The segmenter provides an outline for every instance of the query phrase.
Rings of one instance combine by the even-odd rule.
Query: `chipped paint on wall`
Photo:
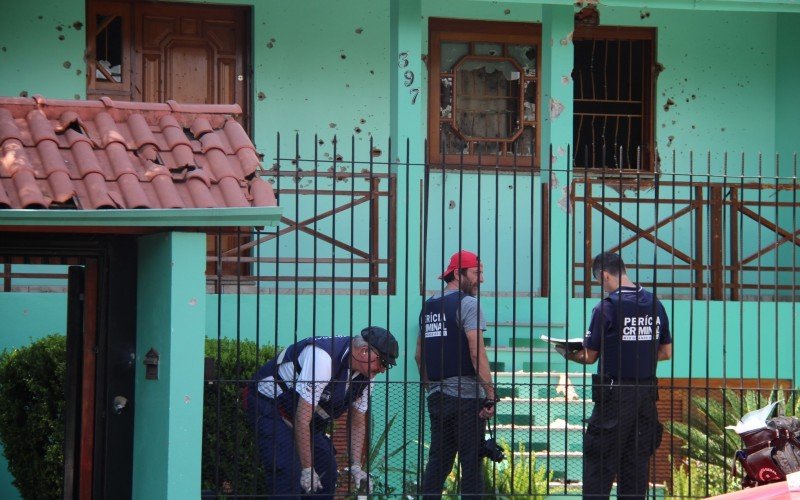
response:
[[[565,107],[563,103],[557,99],[551,98],[549,106],[549,115],[551,120],[557,119],[561,114],[564,111]]]

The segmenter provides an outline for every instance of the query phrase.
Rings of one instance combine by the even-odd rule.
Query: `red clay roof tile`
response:
[[[194,208],[274,206],[276,202],[272,186],[255,174],[261,167],[255,147],[234,117],[242,112],[237,105],[212,105],[113,101],[106,97],[93,101],[50,100],[36,95],[32,98],[0,98],[0,208],[54,208],[98,209],[117,208]]]

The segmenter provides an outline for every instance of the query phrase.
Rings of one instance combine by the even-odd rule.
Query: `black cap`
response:
[[[361,330],[361,335],[368,344],[376,349],[382,356],[381,361],[386,365],[396,365],[396,360],[399,353],[399,347],[398,343],[392,334],[387,330],[381,327],[374,326],[370,326]]]

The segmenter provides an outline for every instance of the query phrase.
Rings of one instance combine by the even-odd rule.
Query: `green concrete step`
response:
[[[522,361],[522,367],[523,371],[532,372],[562,372],[566,371],[567,365],[566,360],[565,360],[559,356],[558,358],[552,358],[548,361],[546,358],[542,360],[530,362],[531,361]]]
[[[514,450],[519,451],[521,446],[526,450],[536,452],[549,450],[553,452],[574,451],[582,451],[583,427],[579,425],[561,426],[549,428],[545,426],[522,426],[498,425],[495,429],[495,436],[498,441],[513,447]]]
[[[563,398],[567,391],[572,398],[579,398],[586,399],[590,398],[591,392],[590,376],[581,374],[547,373],[536,373],[519,371],[517,372],[499,372],[494,374],[496,386],[507,391],[513,390],[515,397],[528,398]]]
[[[532,414],[516,413],[513,414],[509,413],[496,413],[495,418],[496,423],[502,425],[508,425],[529,426],[535,424],[534,416]]]
[[[491,371],[504,371],[506,366],[506,363],[502,361],[489,361],[489,366]]]
[[[541,451],[532,453],[536,458],[536,466],[546,468],[553,472],[553,480],[558,481],[580,481],[582,478],[582,466],[583,456],[582,452],[576,451],[562,452]],[[529,454],[528,452],[523,453],[515,452],[514,455],[523,457]]]
[[[537,398],[531,399],[513,398],[503,398],[496,404],[496,415],[507,420],[499,423],[518,423],[518,418],[522,421],[532,420],[534,424],[525,425],[544,425],[557,419],[562,419],[569,424],[582,425],[584,419],[590,416],[593,406],[591,401],[579,399],[566,401],[562,399],[549,399]]]

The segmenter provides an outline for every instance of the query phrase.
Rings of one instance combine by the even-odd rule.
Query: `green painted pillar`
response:
[[[406,139],[410,144],[411,157],[417,162],[424,160],[424,141],[426,132],[427,80],[422,59],[423,45],[427,39],[425,31],[426,25],[421,22],[421,0],[391,0],[390,11],[390,45],[391,135],[394,151],[392,160],[399,159],[405,161]]]
[[[542,7],[541,103],[540,107],[542,115],[541,152],[542,181],[549,187],[551,244],[550,259],[550,297],[554,299],[551,303],[551,322],[561,322],[566,320],[566,305],[571,294],[572,271],[571,234],[568,230],[570,221],[567,216],[569,172],[573,164],[570,160],[573,128],[573,83],[571,77],[574,59],[572,36],[574,28],[574,11],[572,3],[563,6],[547,5]]]
[[[133,498],[150,500],[200,498],[201,474],[205,317],[205,235],[201,233],[183,233],[171,232],[142,237],[139,241],[139,251],[137,335],[137,355],[134,434]],[[158,380],[145,379],[144,358],[151,348],[159,353]]]

